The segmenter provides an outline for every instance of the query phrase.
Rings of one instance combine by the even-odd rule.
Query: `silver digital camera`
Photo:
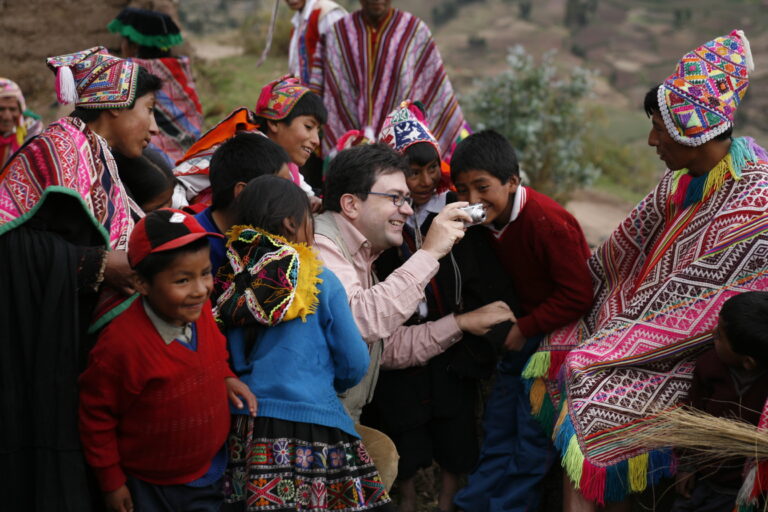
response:
[[[475,203],[458,209],[466,212],[470,216],[471,220],[470,222],[464,221],[465,228],[466,227],[483,223],[486,219],[486,211],[485,206],[481,203]]]

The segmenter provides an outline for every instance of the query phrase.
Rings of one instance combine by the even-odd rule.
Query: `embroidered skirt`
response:
[[[393,510],[390,498],[370,457],[361,441],[338,429],[311,424],[261,417],[254,418],[243,415],[234,415],[228,441],[229,463],[224,478],[225,511],[319,511],[332,510],[344,512],[361,511],[375,509],[379,512]]]

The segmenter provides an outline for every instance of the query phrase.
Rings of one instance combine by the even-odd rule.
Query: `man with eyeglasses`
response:
[[[391,369],[409,367],[424,364],[460,340],[463,332],[482,335],[498,323],[515,320],[509,308],[504,302],[495,302],[466,313],[448,315],[438,320],[417,325],[403,326],[424,298],[425,288],[440,266],[438,262],[464,235],[464,221],[470,221],[469,215],[459,209],[468,203],[460,202],[447,205],[434,219],[420,249],[380,283],[373,273],[373,263],[384,250],[403,244],[402,230],[406,220],[413,212],[406,178],[410,169],[405,159],[385,144],[355,146],[339,153],[331,163],[325,181],[323,204],[325,212],[315,218],[315,244],[326,266],[336,274],[345,287],[351,309],[364,340],[368,343],[372,364],[364,380],[341,397],[354,420],[358,422],[363,406],[371,400],[381,364]]]

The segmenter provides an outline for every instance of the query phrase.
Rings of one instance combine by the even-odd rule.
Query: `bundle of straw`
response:
[[[637,433],[637,440],[641,445],[651,449],[670,446],[698,452],[702,455],[718,458],[742,457],[751,459],[764,460],[768,459],[768,431],[758,431],[754,425],[739,420],[716,417],[698,410],[680,407],[660,413]]]

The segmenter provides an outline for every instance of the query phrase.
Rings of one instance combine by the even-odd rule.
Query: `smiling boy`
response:
[[[471,228],[466,241],[488,245],[496,254],[512,282],[520,302],[521,312],[506,338],[505,348],[509,351],[499,364],[495,384],[486,406],[485,437],[480,460],[467,485],[456,497],[456,504],[463,510],[523,511],[537,509],[539,500],[538,485],[551,465],[551,445],[544,432],[530,414],[530,404],[520,373],[544,335],[581,317],[592,305],[592,282],[587,266],[590,251],[580,226],[573,216],[553,200],[529,187],[521,186],[516,155],[510,143],[499,133],[489,130],[471,135],[457,146],[451,164],[451,174],[459,200],[483,204],[487,210],[484,226]]]
[[[138,223],[131,236],[128,257],[138,276],[137,288],[142,296],[103,330],[80,379],[80,434],[87,461],[94,469],[109,510],[170,510],[218,510],[223,498],[220,482],[226,465],[226,453],[223,449],[230,422],[227,397],[240,409],[246,401],[252,416],[256,411],[256,400],[246,385],[239,381],[228,367],[225,340],[214,322],[209,300],[213,284],[207,236],[220,236],[206,232],[194,218],[180,211],[161,209],[150,213]]]

